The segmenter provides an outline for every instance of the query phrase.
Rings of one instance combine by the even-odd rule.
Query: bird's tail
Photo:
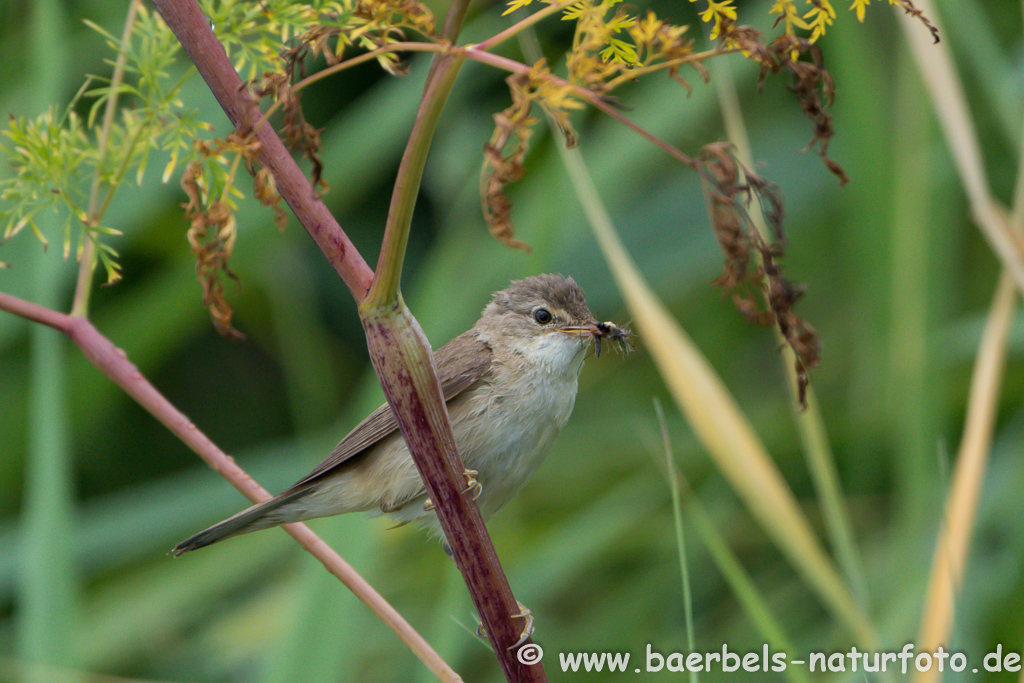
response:
[[[268,528],[294,520],[286,519],[284,515],[272,514],[280,508],[301,498],[311,492],[312,488],[305,488],[292,492],[288,492],[253,506],[198,533],[184,540],[175,546],[170,553],[175,556],[213,544],[226,538]]]

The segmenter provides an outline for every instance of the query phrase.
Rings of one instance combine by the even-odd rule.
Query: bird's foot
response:
[[[479,473],[475,470],[467,469],[464,472],[467,486],[463,491],[464,494],[473,491],[473,500],[478,499],[482,492],[482,486],[476,478]]]
[[[531,611],[520,602],[517,602],[520,612],[512,616],[515,619],[524,619],[524,625],[518,641],[506,649],[510,651],[516,649],[527,641],[535,632],[535,621],[531,614]],[[486,629],[481,624],[477,629],[477,636],[483,638],[487,637]]]
[[[478,471],[467,469],[464,472],[467,486],[461,493],[473,492],[473,500],[476,500],[482,492],[482,486],[476,478]],[[424,503],[423,509],[426,513],[434,510],[435,506],[431,499],[427,498]]]

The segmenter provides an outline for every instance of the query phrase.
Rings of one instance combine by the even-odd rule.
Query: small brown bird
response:
[[[476,324],[434,354],[457,445],[466,467],[473,471],[480,487],[477,502],[485,519],[491,516],[525,485],[568,420],[574,406],[578,375],[591,341],[604,339],[624,343],[629,333],[613,324],[594,321],[581,288],[570,278],[559,275],[541,275],[512,282],[508,288],[495,293]],[[401,523],[416,521],[440,535],[440,524],[427,503],[427,493],[387,403],[359,423],[315,469],[277,497],[251,507],[179,543],[172,552],[176,555],[234,536],[283,524],[356,511],[378,511]]]

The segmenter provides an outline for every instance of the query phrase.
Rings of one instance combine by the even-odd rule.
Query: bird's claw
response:
[[[512,618],[520,618],[524,620],[524,625],[518,641],[506,650],[510,651],[514,650],[523,644],[532,637],[535,632],[535,621],[531,614],[530,610],[517,601],[520,612]]]
[[[478,499],[482,492],[482,486],[476,478],[479,473],[475,470],[467,469],[464,471],[467,487],[463,490],[463,494],[473,491],[473,500]]]
[[[466,479],[466,487],[462,492],[463,494],[473,491],[473,500],[475,500],[482,494],[482,486],[476,478],[478,471],[467,469],[463,472]],[[424,501],[423,510],[429,512],[434,510],[435,506],[429,497]]]
[[[520,602],[517,602],[520,612],[512,616],[513,619],[524,619],[524,626],[521,632],[519,640],[515,643],[507,648],[508,651],[512,651],[525,643],[535,632],[535,621],[531,614],[531,611]],[[478,637],[487,638],[486,630],[482,624],[478,626],[476,633]]]

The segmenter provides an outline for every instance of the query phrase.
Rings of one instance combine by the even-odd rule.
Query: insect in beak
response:
[[[569,333],[588,333],[595,339],[595,357],[600,357],[602,349],[602,340],[606,339],[619,344],[620,349],[627,352],[631,349],[629,342],[630,333],[628,329],[620,327],[611,322],[589,321],[582,325],[575,325],[563,327],[561,331]]]

